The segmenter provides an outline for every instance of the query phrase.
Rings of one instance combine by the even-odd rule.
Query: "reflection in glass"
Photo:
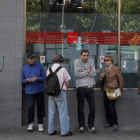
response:
[[[75,87],[74,67],[74,63],[75,59],[79,58],[81,49],[88,49],[90,53],[90,57],[94,60],[97,73],[95,79],[98,84],[98,79],[102,68],[104,68],[104,63],[101,62],[100,59],[101,56],[112,55],[115,60],[115,65],[117,65],[117,59],[118,51],[116,42],[112,44],[110,40],[115,40],[115,37],[110,39],[110,37],[102,36],[102,33],[117,33],[118,29],[117,23],[118,19],[117,14],[118,8],[117,1],[107,0],[109,1],[101,0],[64,0],[64,13],[62,13],[62,0],[27,0],[27,31],[47,32],[59,32],[63,31],[64,33],[63,55],[64,59],[64,65],[70,74],[71,78],[70,83],[70,87]],[[62,53],[62,44],[53,43],[47,44],[41,44],[42,48],[40,45],[27,42],[27,48],[30,49],[35,45],[34,51],[40,53],[44,50],[44,54],[46,57],[46,62],[44,65],[45,68],[52,65],[52,56],[56,53]],[[74,43],[70,44],[67,43],[67,32],[78,32],[78,43]],[[83,43],[82,38],[82,32],[86,33],[86,43]],[[78,2],[81,2],[83,8],[78,8]],[[62,31],[62,18],[64,18],[64,28]],[[94,38],[89,33],[98,33]],[[40,37],[35,39],[42,39],[42,35]],[[96,87],[100,87],[97,83]],[[92,39],[91,43],[88,42]]]
[[[122,36],[121,53],[121,71],[123,75],[124,78],[125,88],[137,88],[139,83],[140,83],[140,54],[139,56],[140,52],[140,29],[139,18],[140,14],[139,12],[140,8],[137,1],[127,0],[124,1],[126,2],[122,1],[121,12],[121,32],[126,34]],[[125,45],[124,43],[125,41]]]

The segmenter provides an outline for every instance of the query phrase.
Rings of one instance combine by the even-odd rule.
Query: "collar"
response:
[[[31,66],[35,66],[35,63],[37,62],[35,62],[31,65],[27,62],[28,65]]]
[[[52,65],[56,66],[60,66],[60,64],[59,63],[55,63]]]
[[[111,68],[113,65],[112,64],[107,68],[106,66],[105,71],[106,75],[108,76]]]
[[[113,65],[112,64],[107,68],[106,66],[106,70],[110,71],[110,70]]]
[[[84,64],[88,62],[89,60],[89,59],[85,62],[82,61],[82,59],[79,60]]]

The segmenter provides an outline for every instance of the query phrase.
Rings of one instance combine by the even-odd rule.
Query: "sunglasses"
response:
[[[104,63],[106,61],[111,61],[107,59],[105,61],[104,59]]]

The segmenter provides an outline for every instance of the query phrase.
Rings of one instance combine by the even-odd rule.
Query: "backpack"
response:
[[[58,96],[61,92],[62,88],[64,84],[64,81],[60,90],[60,86],[59,81],[57,74],[56,73],[63,67],[59,66],[54,72],[52,72],[52,68],[50,66],[49,70],[50,74],[47,76],[45,84],[46,88],[45,93],[50,96]]]

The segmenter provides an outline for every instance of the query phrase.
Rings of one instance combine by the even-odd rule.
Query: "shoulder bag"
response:
[[[121,93],[120,88],[112,88],[106,87],[106,94],[109,100],[114,100],[118,99],[121,95]]]

